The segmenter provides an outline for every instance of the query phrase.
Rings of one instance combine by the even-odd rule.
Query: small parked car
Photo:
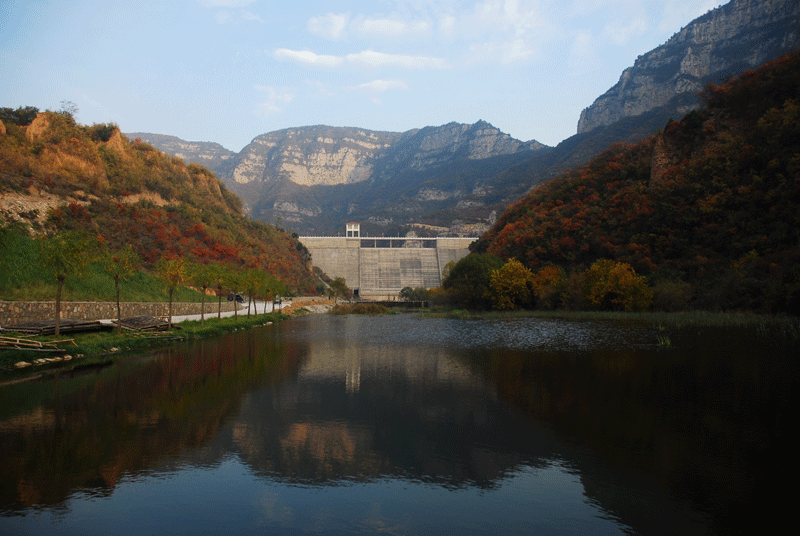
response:
[[[243,297],[241,295],[237,294],[229,294],[227,298],[228,301],[234,301],[234,300],[239,303],[243,303],[244,301]]]

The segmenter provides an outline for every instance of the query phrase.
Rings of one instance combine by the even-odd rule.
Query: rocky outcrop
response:
[[[186,141],[174,136],[138,132],[125,134],[130,141],[138,139],[149,144],[166,153],[181,158],[187,162],[197,163],[209,169],[214,170],[220,166],[227,160],[233,157],[236,153],[225,148],[218,143],[208,142]]]
[[[636,116],[663,106],[674,106],[676,119],[700,105],[696,98],[677,100],[678,96],[687,94],[694,95],[709,81],[718,81],[762,64],[800,46],[800,4],[795,0],[733,0],[727,4],[711,11],[687,25],[661,46],[637,58],[633,66],[623,71],[618,83],[582,112],[578,124],[577,133],[588,132],[599,126],[609,125],[625,117]]]

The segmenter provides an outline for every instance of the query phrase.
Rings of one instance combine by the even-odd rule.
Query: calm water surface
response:
[[[259,329],[122,359],[105,368],[38,382],[0,386],[0,534],[353,534],[726,534],[750,532],[751,521],[784,519],[795,501],[775,483],[790,476],[798,374],[794,342],[769,334],[733,329],[657,329],[619,323],[531,319],[465,321],[402,315],[379,317],[341,317],[314,315]]]

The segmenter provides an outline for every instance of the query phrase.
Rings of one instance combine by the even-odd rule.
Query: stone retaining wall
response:
[[[11,325],[25,322],[50,319],[54,319],[55,302],[0,301],[0,326]],[[117,317],[116,302],[62,302],[61,318],[88,320],[113,319]],[[169,304],[158,302],[154,303],[140,302],[124,302],[120,304],[122,318],[146,315],[157,317],[166,317],[169,313]],[[173,315],[201,314],[201,303],[173,303]],[[217,313],[218,307],[217,299],[206,301],[205,312],[210,315]],[[222,311],[232,311],[234,307],[234,302],[222,301]]]

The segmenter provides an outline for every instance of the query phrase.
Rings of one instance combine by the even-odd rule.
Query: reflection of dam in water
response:
[[[300,237],[301,241],[311,253],[313,264],[321,269],[331,278],[343,277],[348,287],[354,290],[357,296],[378,299],[395,299],[403,287],[419,288],[433,288],[441,285],[441,272],[450,261],[456,262],[469,253],[469,245],[477,238],[384,238],[360,236],[359,224],[347,224],[347,232],[345,237]]]

